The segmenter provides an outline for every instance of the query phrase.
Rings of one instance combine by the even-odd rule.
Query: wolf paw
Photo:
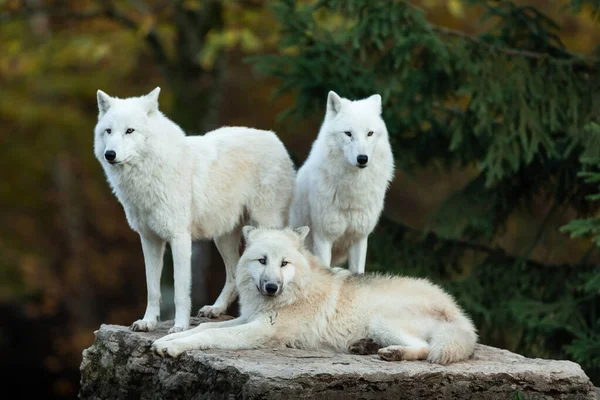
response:
[[[410,361],[426,359],[429,352],[429,349],[426,347],[412,347],[406,346],[394,345],[383,348],[378,351],[378,355],[384,360],[389,361],[395,361],[410,360]]]
[[[169,341],[161,340],[162,339],[157,340],[152,344],[151,349],[152,350],[161,356],[179,357],[183,353],[190,350],[202,350],[214,347],[213,343],[210,338],[201,334],[184,337],[179,337]]]
[[[175,358],[179,356],[187,350],[187,346],[180,346],[177,342],[174,341],[170,342],[153,342],[151,349],[155,352],[162,357],[169,356]]]
[[[149,321],[141,319],[142,320],[135,321],[130,327],[131,330],[137,332],[150,332],[155,330],[158,324],[158,321]]]
[[[198,317],[216,318],[226,311],[227,310],[223,307],[209,306],[205,306],[200,309],[198,313]]]
[[[375,343],[372,339],[368,338],[363,338],[353,342],[348,345],[348,350],[350,354],[361,355],[365,355],[376,354],[380,348],[379,344]]]
[[[168,334],[177,333],[187,330],[187,328],[183,326],[173,325],[175,326],[171,327],[168,331]]]

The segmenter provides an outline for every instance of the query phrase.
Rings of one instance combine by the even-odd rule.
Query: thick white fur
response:
[[[260,226],[279,228],[286,225],[294,186],[295,173],[293,164],[283,144],[273,132],[241,127],[226,127],[198,136],[186,136],[179,126],[158,111],[158,94],[161,89],[157,88],[145,96],[121,99],[112,97],[101,91],[97,92],[99,112],[95,133],[94,151],[106,174],[109,183],[124,208],[129,225],[140,235],[145,260],[148,295],[146,312],[143,318],[133,323],[132,329],[138,331],[151,331],[155,329],[160,316],[160,282],[165,244],[169,243],[173,254],[175,295],[175,322],[171,331],[176,332],[188,329],[191,305],[191,239],[214,239],[226,267],[226,283],[214,306],[205,306],[200,311],[201,315],[216,316],[225,311],[235,298],[235,269],[238,263],[242,226],[250,221]],[[107,150],[115,151],[117,164],[110,164],[104,156]]]
[[[345,353],[350,346],[364,338],[369,338],[382,347],[378,353],[385,360],[409,360],[424,359],[437,363],[446,364],[467,359],[472,355],[477,338],[476,331],[472,323],[450,295],[427,280],[375,274],[356,275],[348,273],[335,273],[326,267],[302,245],[309,228],[277,230],[243,227],[248,245],[239,262],[236,281],[240,298],[241,314],[239,318],[225,322],[205,323],[185,332],[168,335],[153,343],[153,349],[162,355],[177,356],[185,351],[195,349],[249,349],[270,346],[285,346],[311,350],[329,349]],[[265,281],[279,285],[276,296],[267,296],[263,290]]]
[[[307,247],[328,266],[335,266],[347,260],[350,271],[354,273],[364,273],[368,237],[376,225],[383,209],[385,194],[394,174],[394,161],[385,123],[381,117],[381,98],[378,94],[355,102],[341,97],[331,90],[328,96],[326,114],[318,135],[305,162],[298,171],[294,197],[290,211],[290,227],[310,226],[311,232],[307,240]],[[365,155],[369,158],[365,168],[360,168],[356,158],[360,155]]]

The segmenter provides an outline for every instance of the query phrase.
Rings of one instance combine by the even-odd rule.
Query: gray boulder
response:
[[[503,350],[478,344],[474,356],[470,361],[443,366],[422,362],[384,362],[376,356],[360,356],[289,349],[271,349],[236,351],[211,350],[187,352],[177,359],[163,358],[150,351],[151,342],[166,334],[173,321],[162,322],[156,332],[148,333],[132,332],[125,326],[103,325],[96,331],[94,344],[83,352],[79,399],[270,399],[323,399],[327,400],[370,399],[376,400],[391,399],[599,399],[589,379],[578,364],[572,362],[529,358]],[[192,318],[192,325],[204,322],[205,318]]]

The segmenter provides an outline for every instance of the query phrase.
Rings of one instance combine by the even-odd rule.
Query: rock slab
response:
[[[236,351],[213,350],[209,351],[188,351],[177,359],[161,358],[150,350],[151,342],[166,334],[173,321],[162,322],[158,330],[150,333],[132,332],[127,326],[103,325],[96,331],[94,344],[83,352],[79,399],[229,399],[286,399],[367,400],[404,399],[599,399],[594,387],[579,365],[573,362],[529,358],[493,347],[478,344],[473,358],[465,362],[442,366],[419,361],[385,362],[374,356],[358,356],[325,352],[312,352],[293,349],[271,349]],[[205,318],[192,318],[192,326],[204,322]]]

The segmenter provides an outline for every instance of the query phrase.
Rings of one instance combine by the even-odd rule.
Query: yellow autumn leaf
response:
[[[144,36],[146,35],[154,28],[155,24],[155,17],[149,14],[144,16],[140,24],[138,32],[142,35]]]
[[[434,8],[436,5],[437,7],[438,0],[423,0],[422,3],[422,5],[426,8]]]
[[[246,28],[246,29],[241,30],[239,39],[241,47],[245,52],[257,51],[261,46],[260,40],[257,37],[251,30]]]
[[[189,10],[197,10],[201,9],[202,5],[200,1],[198,0],[187,0],[183,2],[183,8]]]
[[[448,10],[454,17],[464,17],[464,6],[461,0],[449,0],[447,4]]]

